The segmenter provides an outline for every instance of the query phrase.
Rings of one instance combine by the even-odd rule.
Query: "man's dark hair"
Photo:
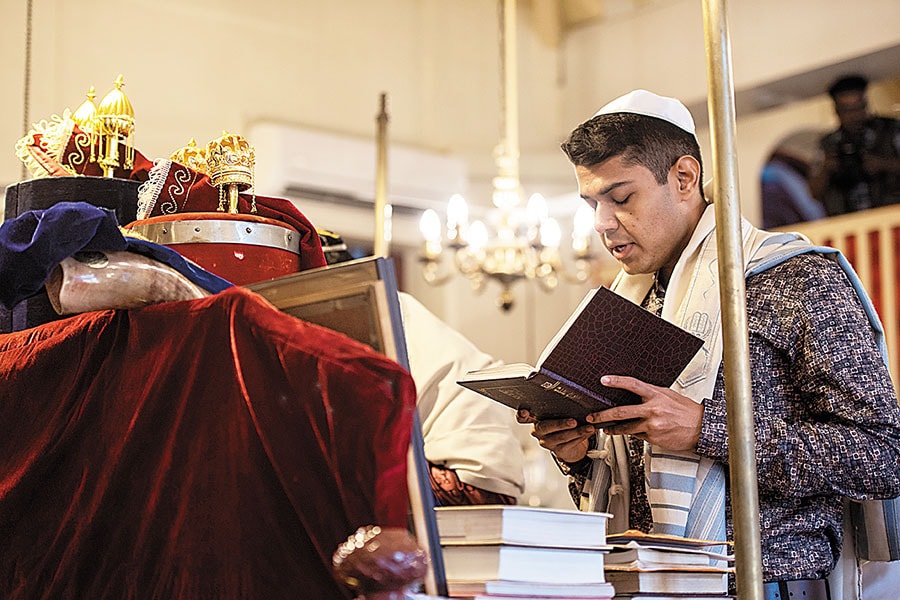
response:
[[[837,95],[848,91],[861,92],[865,92],[868,85],[868,80],[864,77],[860,75],[851,75],[839,78],[828,88],[828,92],[832,99],[836,99]]]
[[[632,113],[613,113],[596,116],[575,128],[561,147],[574,166],[590,167],[620,155],[625,164],[645,166],[650,171],[661,186],[666,183],[669,171],[679,158],[686,155],[694,157],[701,166],[700,181],[703,182],[702,163],[699,145],[694,135],[663,119]]]

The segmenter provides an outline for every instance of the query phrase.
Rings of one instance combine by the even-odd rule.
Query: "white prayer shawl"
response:
[[[401,292],[400,300],[411,373],[417,387],[417,406],[421,420],[425,455],[429,461],[454,470],[462,482],[493,492],[518,498],[523,492],[525,485],[524,467],[525,455],[517,434],[514,413],[511,409],[460,386],[456,382],[468,371],[498,364],[492,357],[481,351],[467,339],[438,318],[412,296]]]

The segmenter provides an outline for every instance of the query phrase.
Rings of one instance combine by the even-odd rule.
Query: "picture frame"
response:
[[[337,331],[371,347],[409,370],[409,363],[401,313],[398,286],[393,262],[390,258],[372,256],[284,276],[245,286],[263,297],[280,310],[308,322]],[[431,595],[447,596],[447,588],[435,513],[435,505],[418,411],[414,411],[414,420],[409,454],[408,481],[411,517],[417,541],[429,555],[428,570],[425,580],[425,592]]]

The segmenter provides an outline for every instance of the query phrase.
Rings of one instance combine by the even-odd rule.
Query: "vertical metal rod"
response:
[[[380,97],[380,109],[377,119],[377,146],[375,188],[375,217],[374,256],[388,257],[390,251],[392,206],[387,202],[387,126],[389,119],[386,109],[386,94],[382,93]]]
[[[23,129],[22,136],[27,136],[31,126],[30,119],[30,101],[32,66],[32,46],[33,24],[33,0],[27,0],[26,5],[25,44],[24,74],[23,89]],[[21,168],[21,180],[25,181],[28,177],[28,169],[23,161]]]
[[[518,101],[517,52],[517,29],[516,0],[505,0],[501,6],[502,24],[502,76],[503,80],[501,84],[502,94],[504,134],[506,150],[515,165],[515,176],[517,180],[519,176]]]
[[[730,43],[725,12],[726,0],[703,0],[703,11],[706,52],[710,126],[718,255],[723,327],[724,358],[732,513],[734,526],[737,594],[741,600],[763,600],[763,589],[754,425],[742,245],[740,205],[737,182],[734,96],[731,69]]]

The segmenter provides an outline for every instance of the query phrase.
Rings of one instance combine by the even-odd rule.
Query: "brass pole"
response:
[[[520,156],[518,129],[519,123],[518,96],[517,57],[517,40],[516,35],[517,29],[516,0],[505,0],[501,6],[502,14],[502,70],[503,110],[505,153],[510,160],[506,168],[513,171],[505,174],[515,177],[517,187],[519,182],[519,160]]]
[[[374,244],[374,255],[384,257],[389,256],[389,248],[392,235],[391,226],[392,207],[387,200],[387,124],[389,120],[386,110],[386,94],[382,93],[380,97],[380,111],[377,117],[377,150],[375,188],[375,221]]]
[[[734,97],[731,70],[730,43],[725,12],[726,0],[703,0],[703,11],[707,66],[710,129],[714,183],[714,193],[723,331],[724,359],[732,511],[734,530],[737,593],[740,600],[763,600],[763,588],[753,409],[742,247],[740,204],[737,182]]]

